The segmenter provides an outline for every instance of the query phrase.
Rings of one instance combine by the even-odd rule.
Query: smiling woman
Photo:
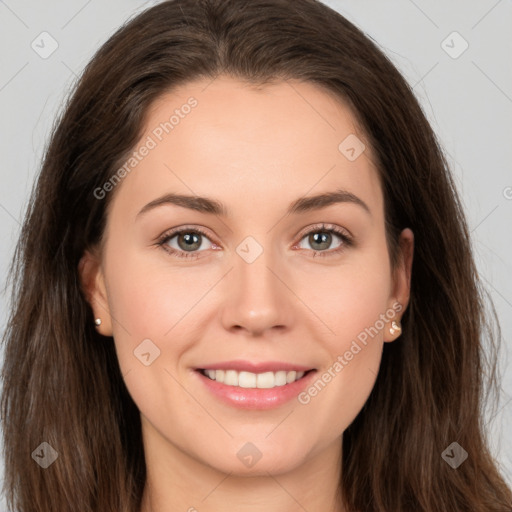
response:
[[[489,452],[480,417],[486,374],[493,380],[495,366],[485,366],[483,335],[487,334],[492,357],[495,348],[472,255],[464,213],[438,142],[409,86],[385,56],[362,32],[333,10],[314,0],[170,0],[153,7],[127,23],[103,45],[85,70],[52,136],[13,262],[14,305],[5,339],[2,405],[6,466],[4,487],[11,507],[18,512],[59,510],[96,512],[241,511],[379,512],[510,511],[512,497]]]

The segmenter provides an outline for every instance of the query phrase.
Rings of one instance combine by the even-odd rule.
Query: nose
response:
[[[265,250],[253,261],[244,259],[235,253],[234,266],[231,272],[227,275],[225,284],[227,292],[222,315],[222,321],[225,329],[233,332],[243,330],[253,336],[262,336],[268,331],[278,330],[283,331],[290,328],[293,323],[294,315],[293,305],[297,300],[287,284],[290,279],[270,250]]]

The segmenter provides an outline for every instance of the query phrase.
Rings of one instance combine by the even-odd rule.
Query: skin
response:
[[[201,80],[187,84],[159,98],[149,112],[141,142],[192,95],[199,103],[122,181],[109,208],[105,239],[101,250],[85,252],[79,272],[95,315],[103,320],[98,332],[114,339],[120,366],[128,389],[140,411],[148,476],[142,512],[194,511],[295,512],[300,506],[309,511],[342,511],[335,497],[340,474],[341,436],[364,405],[374,385],[384,343],[396,340],[401,333],[390,334],[391,319],[308,404],[301,404],[295,398],[274,410],[242,410],[222,403],[208,391],[192,370],[202,363],[239,359],[256,361],[281,360],[327,371],[364,329],[375,325],[381,315],[398,303],[404,309],[392,319],[398,321],[408,305],[414,238],[410,228],[400,234],[400,265],[392,270],[385,238],[383,197],[370,146],[354,161],[349,161],[337,148],[350,133],[365,141],[349,108],[313,83],[281,82],[259,88],[222,75],[212,82]],[[230,214],[226,218],[167,204],[136,215],[148,203],[168,192],[211,197],[224,203]],[[186,226],[203,228],[208,234],[194,250],[198,259],[173,257],[155,240],[171,228]],[[292,200],[339,188],[351,191],[369,206],[370,214],[357,204],[346,202],[303,213],[284,215]],[[335,235],[322,247],[304,232],[322,233],[322,222],[348,230],[356,242],[337,254],[333,253],[343,242]],[[250,264],[235,251],[247,236],[253,237],[264,251]],[[161,355],[146,367],[133,352],[147,338],[159,348]],[[260,460],[250,468],[242,464],[236,453],[249,441],[263,454]],[[176,235],[167,245],[186,252]],[[332,255],[313,257],[314,250]]]

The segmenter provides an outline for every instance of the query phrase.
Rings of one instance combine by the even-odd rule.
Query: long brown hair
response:
[[[403,334],[395,343],[385,343],[380,372],[368,401],[343,436],[343,466],[339,489],[348,511],[371,512],[506,511],[512,508],[512,496],[487,447],[482,406],[497,382],[496,354],[501,336],[494,311],[491,323],[473,258],[465,217],[444,154],[410,87],[388,59],[369,38],[337,12],[314,0],[169,0],[147,10],[125,24],[99,50],[81,75],[55,126],[29,206],[11,267],[12,311],[4,338],[2,409],[5,467],[4,489],[10,508],[19,511],[137,512],[140,507],[146,474],[139,413],[124,384],[113,345],[95,331],[92,311],[80,286],[77,265],[85,250],[101,242],[112,193],[99,201],[94,194],[119,169],[140,137],[149,105],[165,92],[188,81],[225,74],[256,84],[291,79],[310,81],[324,88],[351,107],[376,154],[385,200],[386,228],[392,262],[396,263],[398,233],[409,226],[416,236],[409,307],[402,318]],[[58,452],[58,459],[45,470],[33,461],[33,452],[45,441]],[[468,458],[455,470],[440,455],[454,441],[468,453]]]

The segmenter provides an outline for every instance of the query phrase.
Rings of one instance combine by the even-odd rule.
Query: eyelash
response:
[[[313,258],[318,256],[323,257],[327,257],[336,256],[346,249],[354,245],[353,239],[343,230],[332,225],[321,224],[321,226],[317,226],[303,234],[299,239],[299,243],[307,236],[313,233],[328,233],[337,235],[343,242],[338,249],[323,251],[313,251]],[[189,252],[176,250],[166,245],[174,236],[184,233],[190,233],[199,234],[209,239],[208,234],[200,228],[196,227],[192,228],[184,227],[164,233],[158,240],[156,245],[160,247],[171,255],[180,258],[189,258],[198,259],[197,252],[203,252],[201,251]]]

